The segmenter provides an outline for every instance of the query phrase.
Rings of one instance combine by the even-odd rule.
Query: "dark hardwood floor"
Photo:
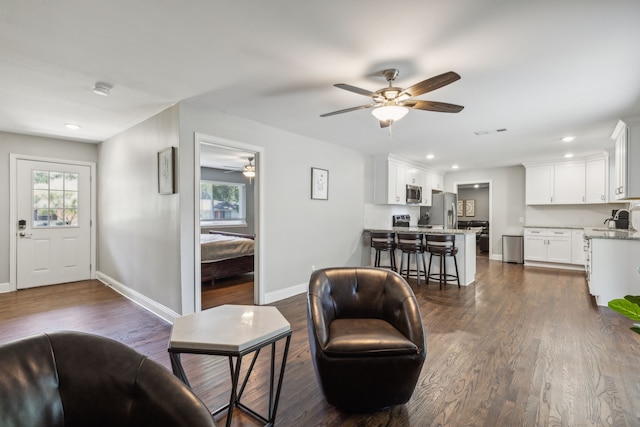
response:
[[[428,353],[416,391],[408,403],[390,410],[369,414],[348,414],[335,409],[325,402],[318,387],[310,358],[306,324],[306,295],[299,295],[274,304],[292,324],[293,334],[276,425],[285,426],[640,426],[640,336],[629,330],[632,322],[607,308],[597,307],[588,294],[584,275],[579,272],[525,267],[477,257],[478,271],[475,284],[461,289],[451,285],[440,291],[436,285],[413,287],[420,304],[427,336]],[[0,342],[45,330],[68,329],[81,330],[112,337],[129,345],[165,366],[170,367],[166,349],[171,326],[97,282],[79,282],[0,295]],[[184,366],[196,392],[213,410],[227,401],[230,389],[227,359],[208,356],[183,355]],[[244,398],[246,403],[266,411],[265,392],[268,365],[267,352],[260,356]],[[234,415],[235,426],[256,426],[260,423],[239,412]],[[237,303],[251,304],[240,297],[229,296]]]

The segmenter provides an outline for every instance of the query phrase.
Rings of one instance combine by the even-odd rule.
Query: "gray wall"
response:
[[[193,144],[195,132],[265,148],[264,154],[260,159],[259,168],[263,168],[264,182],[256,182],[257,187],[264,185],[264,199],[260,201],[260,212],[264,229],[257,230],[258,240],[263,239],[265,247],[260,255],[264,266],[262,287],[265,293],[276,294],[280,291],[308,283],[312,264],[318,268],[333,266],[359,265],[362,257],[361,235],[362,237],[366,155],[333,144],[303,137],[242,118],[208,110],[182,101],[180,135],[181,145]],[[329,201],[310,200],[310,167],[318,167],[329,170]],[[194,202],[181,204],[184,248],[183,257],[187,257],[189,219],[194,217]],[[193,161],[191,161],[191,172],[181,170],[181,177],[193,176]],[[193,191],[186,190],[180,197],[193,197]],[[190,297],[191,293],[183,292],[184,299]],[[187,161],[180,165],[188,167]],[[186,149],[181,148],[183,157]],[[191,222],[191,234],[194,226]]]
[[[98,175],[99,182],[98,213],[98,271],[178,313],[182,311],[180,260],[180,223],[179,194],[167,195],[158,195],[157,170],[157,152],[171,146],[179,147],[178,133],[179,109],[174,106],[120,134],[100,143]],[[184,153],[178,149],[178,162]]]
[[[525,218],[525,170],[523,166],[512,166],[503,168],[485,169],[447,173],[444,178],[444,188],[448,191],[453,191],[455,184],[482,182],[492,182],[492,216],[490,226],[491,241],[490,256],[494,255],[499,259],[502,254],[502,234],[522,234],[524,224],[520,222],[520,218]]]
[[[460,216],[458,220],[474,220],[489,221],[489,187],[483,188],[467,188],[458,190],[458,200],[466,200],[470,199],[475,200],[475,216],[471,217],[464,216]]]
[[[0,132],[0,265],[0,284],[9,282],[9,250],[10,228],[9,219],[10,215],[9,196],[9,154],[13,153],[58,159],[62,159],[97,163],[98,155],[98,149],[96,144],[83,143],[57,139]]]
[[[201,167],[201,180],[207,180],[225,182],[241,183],[245,184],[246,196],[246,217],[247,227],[237,226],[227,227],[211,226],[201,227],[202,232],[206,233],[210,230],[218,230],[248,234],[255,234],[254,226],[255,200],[255,190],[254,180],[250,181],[242,173],[236,172],[230,172],[219,169]]]

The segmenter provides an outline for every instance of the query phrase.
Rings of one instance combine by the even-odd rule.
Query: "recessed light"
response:
[[[475,188],[479,188],[479,184],[475,184],[474,187]]]
[[[96,94],[103,96],[109,96],[110,94],[110,90],[114,87],[110,84],[105,82],[97,82],[94,86],[92,91]]]
[[[428,159],[433,159],[434,157],[434,155],[433,154],[429,154],[425,157]]]
[[[575,140],[575,136],[565,136],[567,137],[563,137],[562,140],[564,142],[573,142],[571,141]]]
[[[77,124],[71,123],[65,123],[65,127],[72,130],[77,130],[81,128],[81,126]]]
[[[564,158],[571,158],[575,155],[571,153],[568,153],[564,155]]]
[[[458,169],[459,167],[459,165],[455,164],[450,167],[453,169]]]

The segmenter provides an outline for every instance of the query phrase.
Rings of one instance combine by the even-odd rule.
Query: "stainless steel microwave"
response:
[[[418,204],[422,202],[422,187],[413,185],[406,185],[406,204]]]

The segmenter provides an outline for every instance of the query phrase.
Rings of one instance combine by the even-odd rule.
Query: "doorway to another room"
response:
[[[491,182],[474,182],[470,183],[460,183],[456,184],[458,199],[458,227],[476,231],[476,257],[490,258],[491,244],[491,208],[492,204],[491,199]]]
[[[198,284],[196,291],[196,308],[202,310],[225,304],[253,304],[257,302],[256,269],[256,245],[258,205],[256,178],[259,153],[248,148],[201,140],[196,141],[199,145],[199,159],[198,182],[199,196],[196,209],[198,214],[199,248],[196,258],[199,265]]]

